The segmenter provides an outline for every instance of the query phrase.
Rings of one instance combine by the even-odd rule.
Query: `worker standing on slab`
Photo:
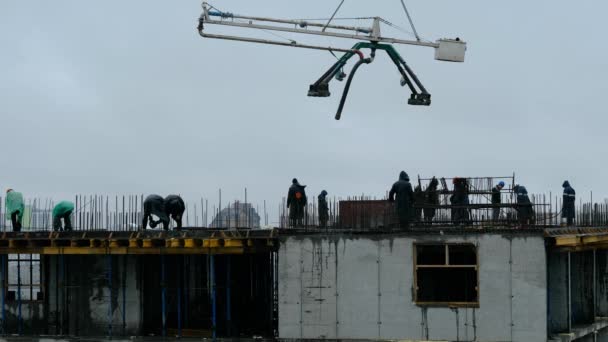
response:
[[[414,190],[414,195],[413,195],[415,207],[413,211],[414,215],[414,222],[421,222],[422,218],[423,211],[422,207],[423,207],[426,201],[426,197],[420,185],[417,185]]]
[[[319,225],[322,229],[327,227],[327,223],[329,219],[329,209],[326,197],[328,193],[326,192],[328,191],[324,190],[319,194],[318,199],[318,209]]]
[[[500,205],[502,202],[501,195],[501,191],[504,187],[505,183],[501,181],[490,191],[492,192],[491,197],[491,203],[493,206],[492,213],[492,217],[493,221],[498,221],[498,220],[500,216],[500,212],[501,210]]]
[[[165,207],[165,201],[162,196],[157,195],[153,194],[146,197],[143,204],[144,210],[142,226],[142,230],[146,229],[148,225],[148,221],[150,221],[150,227],[154,228],[159,224],[157,223],[162,223],[164,230],[168,230],[169,223],[170,221],[167,215]],[[156,216],[160,220],[155,221],[152,215]]]
[[[17,192],[12,189],[8,189],[6,193],[5,207],[6,213],[10,216],[13,229],[14,232],[18,232],[21,231],[22,224],[22,220],[24,213],[24,208],[25,210],[23,195],[19,192]]]
[[[453,184],[454,188],[453,193],[450,199],[451,204],[457,208],[452,208],[452,218],[453,222],[457,225],[462,224],[471,224],[469,210],[467,207],[469,204],[469,186],[467,178],[461,178],[457,177],[453,179]]]
[[[185,204],[183,200],[180,196],[176,195],[169,195],[164,199],[164,203],[165,209],[167,216],[174,220],[176,223],[176,230],[180,230],[182,227],[182,222],[183,214],[185,210]]]
[[[52,212],[53,222],[53,230],[56,231],[62,230],[67,231],[72,231],[72,226],[70,217],[75,207],[73,202],[67,201],[61,201],[54,207]],[[63,229],[61,221],[63,218]]]
[[[424,208],[424,218],[425,222],[431,224],[436,212],[436,208],[434,206],[439,206],[439,194],[437,190],[438,185],[438,181],[434,176],[430,181],[429,185],[425,191],[426,200],[427,208]]]
[[[572,226],[574,221],[575,215],[575,201],[576,197],[575,190],[571,187],[570,183],[566,180],[562,186],[564,188],[563,195],[563,199],[562,218],[566,219],[568,226]]]
[[[294,178],[288,192],[287,203],[287,208],[289,208],[289,213],[290,227],[294,227],[303,225],[304,209],[307,204],[307,198],[305,193],[305,189],[306,185],[300,185],[297,179]]]
[[[518,185],[513,186],[513,190],[516,195],[516,200],[518,205],[517,210],[519,223],[523,225],[533,224],[535,220],[534,219],[534,211],[532,205],[532,203],[529,198],[527,190],[524,186]]]
[[[401,171],[399,177],[398,181],[394,183],[389,193],[389,202],[394,203],[396,202],[396,209],[400,228],[408,228],[412,214],[413,192],[409,177],[405,171]]]

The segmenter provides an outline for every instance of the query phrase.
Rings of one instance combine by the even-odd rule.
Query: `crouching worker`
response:
[[[24,203],[23,196],[21,193],[13,191],[12,189],[8,189],[6,196],[6,202],[5,204],[6,212],[10,217],[12,223],[13,231],[16,232],[20,232],[22,225],[22,220],[24,213]]]
[[[74,209],[74,203],[69,201],[60,201],[54,208],[52,212],[53,222],[53,230],[56,231],[62,230],[67,231],[72,231],[72,226],[70,217]],[[63,228],[61,221],[63,218]]]
[[[168,230],[169,222],[169,218],[166,213],[165,206],[165,201],[162,196],[156,195],[150,195],[145,198],[143,205],[144,207],[143,221],[141,230],[145,230],[148,225],[148,221],[150,221],[150,227],[155,228],[161,222],[164,230]],[[156,216],[160,220],[155,221],[152,215]]]
[[[182,229],[182,220],[183,214],[185,210],[185,204],[183,200],[180,196],[176,195],[168,195],[164,200],[165,211],[168,217],[172,218],[176,223],[176,230]]]

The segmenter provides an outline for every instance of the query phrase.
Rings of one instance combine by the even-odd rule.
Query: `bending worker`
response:
[[[389,202],[396,202],[396,209],[400,228],[408,228],[412,214],[413,192],[412,187],[409,181],[409,177],[405,171],[400,171],[399,180],[394,183],[389,193]]]
[[[54,208],[52,212],[53,224],[53,230],[56,231],[62,230],[67,231],[72,231],[72,226],[70,217],[74,209],[74,203],[69,201],[60,201]],[[63,219],[64,224],[62,228],[61,220]]]
[[[183,214],[185,210],[185,204],[183,200],[180,196],[176,195],[169,195],[164,199],[164,203],[166,215],[172,219],[176,222],[176,230],[182,229],[182,220]]]
[[[150,221],[150,227],[155,228],[161,222],[164,230],[168,230],[170,220],[166,213],[165,206],[165,201],[162,196],[157,195],[154,194],[147,196],[143,203],[144,209],[142,228],[144,231],[148,225],[148,221]],[[156,216],[160,220],[155,221],[152,215]]]
[[[10,215],[11,220],[14,233],[15,232],[21,232],[23,213],[24,215],[24,204],[23,195],[19,192],[13,191],[13,189],[8,189],[6,195],[5,207],[6,209],[6,214]]]
[[[491,197],[491,204],[495,205],[492,210],[492,218],[495,222],[499,219],[501,210],[500,205],[502,201],[501,198],[501,191],[504,187],[505,183],[501,181],[490,191],[492,192]]]
[[[570,226],[573,224],[575,216],[575,190],[573,189],[568,181],[564,181],[563,185],[562,185],[564,189],[563,194],[563,199],[562,218],[565,218],[567,221],[567,225]]]

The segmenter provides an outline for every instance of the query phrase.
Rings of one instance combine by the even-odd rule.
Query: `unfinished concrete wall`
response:
[[[279,338],[378,339],[442,340],[457,341],[547,341],[546,264],[544,241],[541,235],[505,234],[472,234],[450,235],[447,230],[445,235],[432,234],[413,236],[362,235],[347,238],[342,235],[284,237],[279,249]],[[413,246],[414,242],[472,243],[478,246],[479,272],[479,308],[421,307],[414,303],[414,281]]]
[[[48,263],[48,321],[50,329],[49,334],[101,336],[129,334],[134,335],[138,333],[141,321],[140,297],[140,285],[137,278],[137,258],[125,256],[87,255],[85,256],[48,256]]]

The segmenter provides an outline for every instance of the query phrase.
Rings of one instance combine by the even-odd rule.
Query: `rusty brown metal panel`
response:
[[[397,222],[396,212],[395,214],[394,204],[384,200],[358,200],[354,201],[339,201],[339,224],[341,228],[369,228],[371,229],[395,226]]]

